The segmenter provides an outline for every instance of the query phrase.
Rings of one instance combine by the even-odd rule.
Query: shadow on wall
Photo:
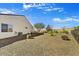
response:
[[[71,31],[71,33],[77,42],[78,44],[79,42],[79,29],[75,29]]]
[[[25,35],[16,36],[7,38],[1,39],[0,40],[0,48],[13,43],[17,41],[26,39],[27,38],[26,35],[27,37],[26,33]]]

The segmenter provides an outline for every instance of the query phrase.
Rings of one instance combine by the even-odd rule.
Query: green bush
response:
[[[63,33],[68,34],[70,33],[66,30],[63,30]]]
[[[46,32],[52,36],[54,36],[54,31],[52,30]]]
[[[49,34],[52,36],[54,36],[54,33]]]
[[[51,34],[51,31],[47,31],[48,34]]]
[[[64,40],[70,40],[70,39],[67,35],[63,35],[60,37]]]
[[[60,33],[56,30],[54,30],[54,33]]]

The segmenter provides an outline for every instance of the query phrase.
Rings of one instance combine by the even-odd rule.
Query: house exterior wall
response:
[[[29,22],[24,16],[12,15],[0,15],[0,39],[3,38],[5,38],[18,35],[18,32],[23,32],[21,33],[26,34],[34,31],[33,27],[32,26]],[[13,29],[13,31],[11,32],[1,32],[1,26],[2,22],[3,24],[7,24],[12,25]]]

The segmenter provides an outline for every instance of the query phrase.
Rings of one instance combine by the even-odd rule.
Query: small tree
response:
[[[34,24],[35,28],[40,32],[40,30],[44,28],[46,26],[42,23],[38,23]]]

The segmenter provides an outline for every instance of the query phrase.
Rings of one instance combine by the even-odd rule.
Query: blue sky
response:
[[[16,14],[25,15],[29,21],[33,24],[42,22],[43,23],[46,25],[50,25],[55,28],[60,28],[64,27],[64,26],[68,28],[73,27],[79,25],[79,4],[77,3],[3,3],[5,4],[1,3],[3,4],[0,3],[0,13],[7,14]]]

